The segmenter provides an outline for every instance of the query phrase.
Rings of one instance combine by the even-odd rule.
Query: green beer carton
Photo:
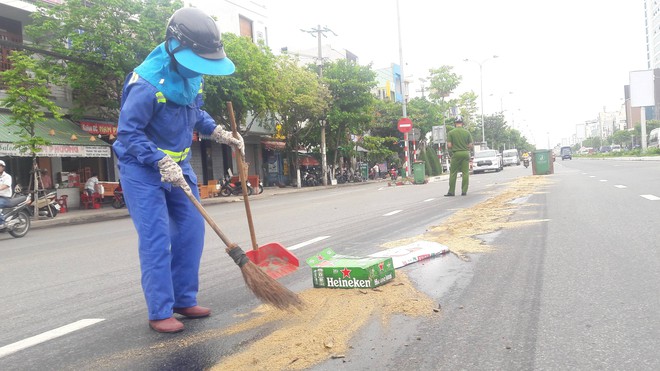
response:
[[[312,269],[314,287],[329,288],[373,288],[384,284],[392,280],[395,276],[395,271],[392,259],[391,257],[358,257],[341,255],[337,254],[331,248],[326,248],[318,254],[305,260]]]

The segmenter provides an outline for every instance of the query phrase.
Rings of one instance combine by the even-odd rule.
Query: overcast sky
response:
[[[596,118],[600,111],[618,111],[624,102],[623,86],[629,83],[629,71],[647,69],[642,0],[566,0],[544,1],[514,0],[399,0],[404,72],[415,84],[411,88],[411,95],[419,95],[419,78],[428,77],[428,69],[450,64],[464,78],[456,93],[471,91],[480,94],[479,62],[483,62],[484,113],[488,115],[504,109],[508,121],[540,148],[546,148],[549,140],[553,145],[575,133],[575,125]],[[264,0],[268,9],[269,45],[277,54],[283,45],[293,49],[316,48],[316,39],[299,29],[311,29],[319,25],[330,28],[338,35],[330,35],[322,41],[336,49],[347,49],[358,56],[361,64],[373,63],[375,69],[399,62],[399,35],[396,0]],[[477,62],[463,62],[467,58]]]

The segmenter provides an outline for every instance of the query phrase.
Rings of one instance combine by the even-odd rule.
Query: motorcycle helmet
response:
[[[167,26],[165,47],[169,55],[179,64],[188,70],[207,75],[230,75],[236,70],[232,61],[226,56],[220,33],[215,21],[208,15],[200,9],[188,7],[177,10],[171,17]]]

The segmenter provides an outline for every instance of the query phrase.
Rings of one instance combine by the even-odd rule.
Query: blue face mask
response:
[[[201,74],[191,70],[185,67],[180,64],[177,64],[177,69],[179,74],[183,77],[187,79],[190,78],[195,78],[200,76]]]

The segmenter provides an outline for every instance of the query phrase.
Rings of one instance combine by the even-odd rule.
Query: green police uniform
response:
[[[452,155],[450,169],[449,190],[447,195],[454,195],[457,176],[459,169],[462,173],[462,194],[467,194],[469,183],[469,168],[470,154],[469,149],[473,141],[471,134],[466,130],[461,127],[456,127],[447,134],[447,141],[452,144]]]

